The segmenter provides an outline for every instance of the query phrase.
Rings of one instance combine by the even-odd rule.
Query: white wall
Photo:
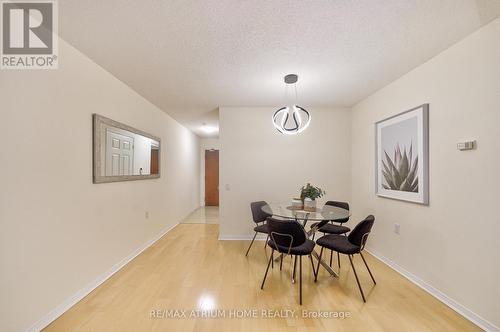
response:
[[[352,205],[355,219],[359,219],[370,213],[376,215],[376,221],[369,245],[371,250],[385,257],[440,291],[453,300],[494,324],[500,327],[500,312],[497,305],[500,294],[498,280],[500,273],[499,255],[500,251],[500,219],[498,210],[500,179],[498,175],[500,159],[500,20],[499,18],[431,60],[361,102],[353,108],[352,123]],[[430,103],[430,206],[424,206],[376,197],[374,191],[374,122],[424,103]],[[477,138],[478,150],[461,152],[456,149],[456,142]],[[396,222],[401,224],[401,235],[393,234],[393,226]]]
[[[218,138],[201,138],[200,141],[200,206],[205,206],[205,151],[213,149],[216,150],[220,150],[220,143]]]
[[[311,123],[307,130],[297,136],[282,135],[273,127],[271,119],[275,108],[228,108],[224,107],[220,109],[220,239],[251,238],[254,225],[251,218],[250,205],[252,201],[265,200],[269,202],[287,202],[293,197],[297,197],[301,187],[308,181],[327,190],[327,199],[350,200],[350,168],[351,158],[350,134],[351,126],[349,109],[309,109],[312,116]],[[226,191],[226,185],[231,189]],[[320,199],[321,204],[326,199]]]
[[[87,285],[163,230],[174,225],[199,205],[199,138],[66,43],[60,39],[60,69],[53,71],[0,71],[0,140],[3,144],[0,156],[0,265],[0,331],[19,331],[25,329]],[[92,116],[94,112],[143,130],[162,138],[161,179],[103,184],[92,184]],[[150,217],[145,220],[145,211],[149,211]]]

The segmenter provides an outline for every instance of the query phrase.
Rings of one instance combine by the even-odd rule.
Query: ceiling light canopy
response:
[[[284,81],[286,85],[286,90],[287,106],[282,107],[275,112],[272,119],[274,127],[281,133],[289,135],[297,134],[305,130],[309,126],[311,118],[310,113],[304,108],[297,105],[297,101],[298,97],[296,84],[298,80],[298,75],[294,74],[289,74],[284,77]],[[294,88],[291,94],[290,92],[290,88]]]
[[[201,129],[204,133],[208,134],[212,134],[218,131],[218,128],[211,126],[209,126],[205,123],[203,123]]]

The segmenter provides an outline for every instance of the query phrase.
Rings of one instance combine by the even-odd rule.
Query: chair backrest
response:
[[[250,203],[253,220],[256,223],[258,223],[266,221],[267,217],[268,217],[272,216],[268,214],[263,211],[262,212],[262,207],[268,204],[264,201],[256,201],[258,202],[254,202]]]
[[[295,220],[281,220],[270,217],[267,218],[268,231],[271,238],[276,244],[276,245],[288,248],[289,247],[293,247],[301,245],[305,242],[307,238],[303,226]]]
[[[341,208],[346,210],[349,211],[349,205],[347,202],[333,201],[328,201],[324,204],[326,205]],[[349,217],[345,217],[347,218],[333,220],[335,221],[334,222],[342,224],[347,222],[349,221]]]
[[[348,236],[348,238],[349,242],[362,248],[365,245],[368,235],[365,236],[365,234],[369,234],[376,218],[372,215],[368,215],[365,219],[358,223]]]
[[[348,210],[349,210],[349,204],[346,202],[332,201],[328,201],[324,204],[327,205],[342,208]]]

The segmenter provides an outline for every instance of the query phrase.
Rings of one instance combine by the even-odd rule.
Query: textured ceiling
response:
[[[284,103],[284,89],[282,78],[286,73],[298,73],[299,100],[303,106],[350,106],[427,60],[500,15],[500,0],[369,0],[305,1],[255,0],[249,1],[223,0],[184,1],[134,0],[59,0],[60,36],[167,113],[195,130],[204,122],[210,125],[217,122],[217,106],[276,106]]]

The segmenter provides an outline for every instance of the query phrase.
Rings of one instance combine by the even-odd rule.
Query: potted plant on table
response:
[[[314,211],[316,208],[316,200],[317,198],[321,198],[326,192],[320,188],[315,186],[313,186],[309,183],[307,183],[305,187],[304,185],[301,190],[301,200],[303,201],[304,209],[304,210],[309,211]]]

